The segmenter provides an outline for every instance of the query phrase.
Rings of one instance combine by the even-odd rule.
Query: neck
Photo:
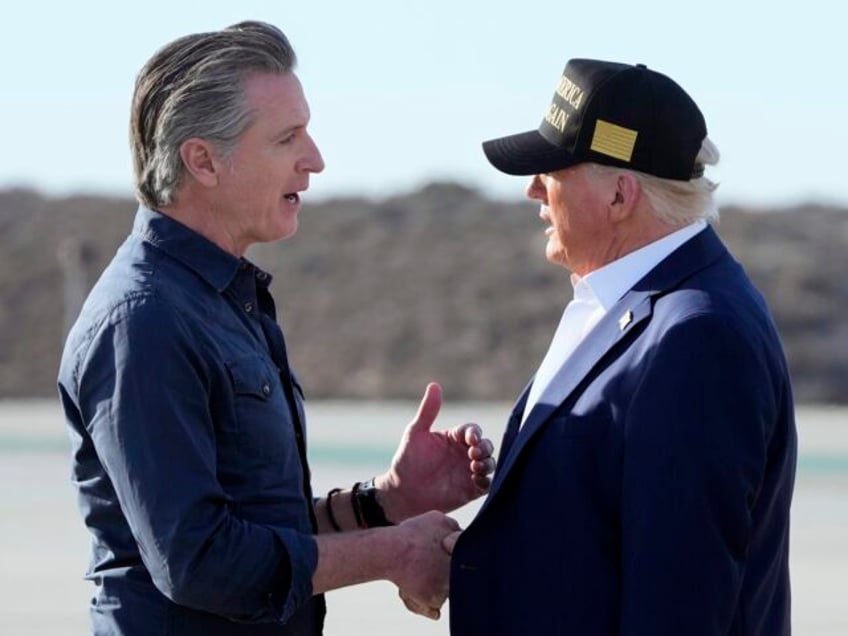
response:
[[[214,204],[201,198],[189,196],[181,192],[176,198],[173,204],[160,207],[158,210],[201,235],[225,251],[237,257],[243,257],[247,247],[239,245],[235,239],[233,234],[223,221],[223,217],[217,212]]]
[[[638,213],[621,220],[613,225],[606,243],[582,263],[570,268],[573,273],[582,278],[594,271],[603,267],[674,232],[681,228],[669,225],[657,219],[649,209],[643,209]]]

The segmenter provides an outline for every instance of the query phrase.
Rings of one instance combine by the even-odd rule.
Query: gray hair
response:
[[[628,171],[637,178],[656,218],[660,221],[672,227],[682,227],[698,220],[710,222],[717,220],[719,213],[713,194],[719,185],[704,176],[685,181],[662,178],[636,171]],[[717,165],[720,157],[718,147],[706,136],[696,159],[696,165],[700,167]],[[621,169],[594,164],[596,171],[610,175]]]
[[[641,173],[636,173],[643,190],[651,205],[654,214],[658,220],[673,227],[682,227],[698,220],[710,222],[718,220],[719,212],[713,194],[719,185],[704,176],[685,181],[665,179]],[[705,167],[717,164],[720,157],[719,148],[706,136],[696,159],[696,165]]]
[[[286,37],[278,28],[263,22],[245,21],[219,31],[188,35],[171,42],[156,52],[140,71],[136,79],[130,123],[130,143],[134,166],[136,196],[143,205],[153,208],[171,205],[185,173],[179,150],[183,142],[195,137],[207,140],[225,157],[231,153],[238,139],[252,121],[252,114],[245,104],[244,82],[254,72],[287,73],[295,67],[297,57]]]

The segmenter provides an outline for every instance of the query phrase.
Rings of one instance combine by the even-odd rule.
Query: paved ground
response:
[[[54,402],[40,403],[0,403],[0,601],[0,633],[18,636],[61,636],[87,633],[86,609],[91,589],[81,578],[87,559],[87,537],[79,521],[68,477],[67,445]],[[845,592],[848,575],[848,410],[803,410],[800,414],[801,461],[793,513],[791,564],[794,590],[794,629],[801,636],[843,636],[848,633],[848,599]],[[316,404],[310,410],[316,493],[363,478],[382,468],[414,405],[385,405],[364,411],[362,405]],[[331,593],[328,597],[329,610],[327,636],[421,636],[447,634],[446,616],[438,624],[406,613],[390,583],[376,583]],[[449,426],[479,414],[493,439],[498,438],[505,406],[471,405],[449,410],[440,421]],[[464,525],[473,516],[477,506],[473,504],[455,515]]]

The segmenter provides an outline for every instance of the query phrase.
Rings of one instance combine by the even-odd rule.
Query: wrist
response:
[[[394,525],[393,519],[383,506],[386,502],[382,492],[376,484],[379,478],[374,478],[363,482],[358,482],[353,486],[351,494],[351,502],[358,526],[363,529],[390,526]]]
[[[319,554],[317,567],[313,575],[313,593],[317,594],[347,586],[377,580],[386,580],[396,584],[403,579],[408,568],[409,532],[397,526],[392,527],[319,535],[315,537]]]
[[[376,491],[376,498],[382,507],[387,518],[395,523],[399,523],[415,515],[420,513],[420,511],[410,510],[407,503],[407,497],[403,494],[403,490],[400,486],[396,477],[388,472],[374,478],[374,484]]]
[[[377,533],[380,539],[380,546],[384,549],[382,567],[385,579],[393,583],[401,589],[409,584],[410,576],[414,577],[419,573],[415,565],[416,561],[415,556],[420,549],[421,536],[414,526],[410,525],[407,520],[400,524],[368,531]]]
[[[342,528],[337,520],[333,510],[332,501],[333,496],[341,492],[341,488],[333,488],[327,493],[325,506],[330,526],[335,532],[341,532]]]

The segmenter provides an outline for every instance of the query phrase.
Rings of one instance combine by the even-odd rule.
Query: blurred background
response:
[[[254,249],[250,256],[276,276],[273,284],[293,363],[309,399],[316,490],[366,477],[384,466],[427,381],[439,380],[446,394],[445,428],[468,418],[479,420],[497,442],[509,406],[543,355],[571,289],[566,276],[543,259],[544,238],[536,207],[522,200],[524,180],[494,172],[480,152],[481,140],[537,127],[567,58],[589,57],[645,64],[676,79],[700,105],[723,160],[709,175],[720,184],[721,220],[716,228],[770,303],[787,352],[799,406],[800,464],[792,524],[797,634],[848,634],[848,619],[838,587],[848,575],[848,207],[848,181],[843,174],[843,149],[848,146],[848,129],[840,123],[848,103],[838,52],[844,38],[830,2],[813,0],[790,10],[763,3],[713,2],[696,10],[670,1],[571,6],[556,2],[320,2],[169,3],[153,0],[141,4],[33,2],[0,7],[4,35],[0,44],[0,375],[0,556],[5,573],[0,596],[0,632],[20,634],[85,633],[87,538],[76,513],[68,475],[67,441],[55,396],[55,376],[64,336],[90,287],[127,233],[135,210],[126,132],[134,75],[156,49],[175,37],[252,18],[274,22],[286,32],[300,56],[298,71],[312,109],[311,129],[328,167],[312,179],[294,239]],[[447,633],[447,625],[406,616],[389,586],[371,585],[331,595],[329,634]],[[360,619],[362,602],[380,609],[373,625]],[[471,520],[474,503],[459,516]]]

